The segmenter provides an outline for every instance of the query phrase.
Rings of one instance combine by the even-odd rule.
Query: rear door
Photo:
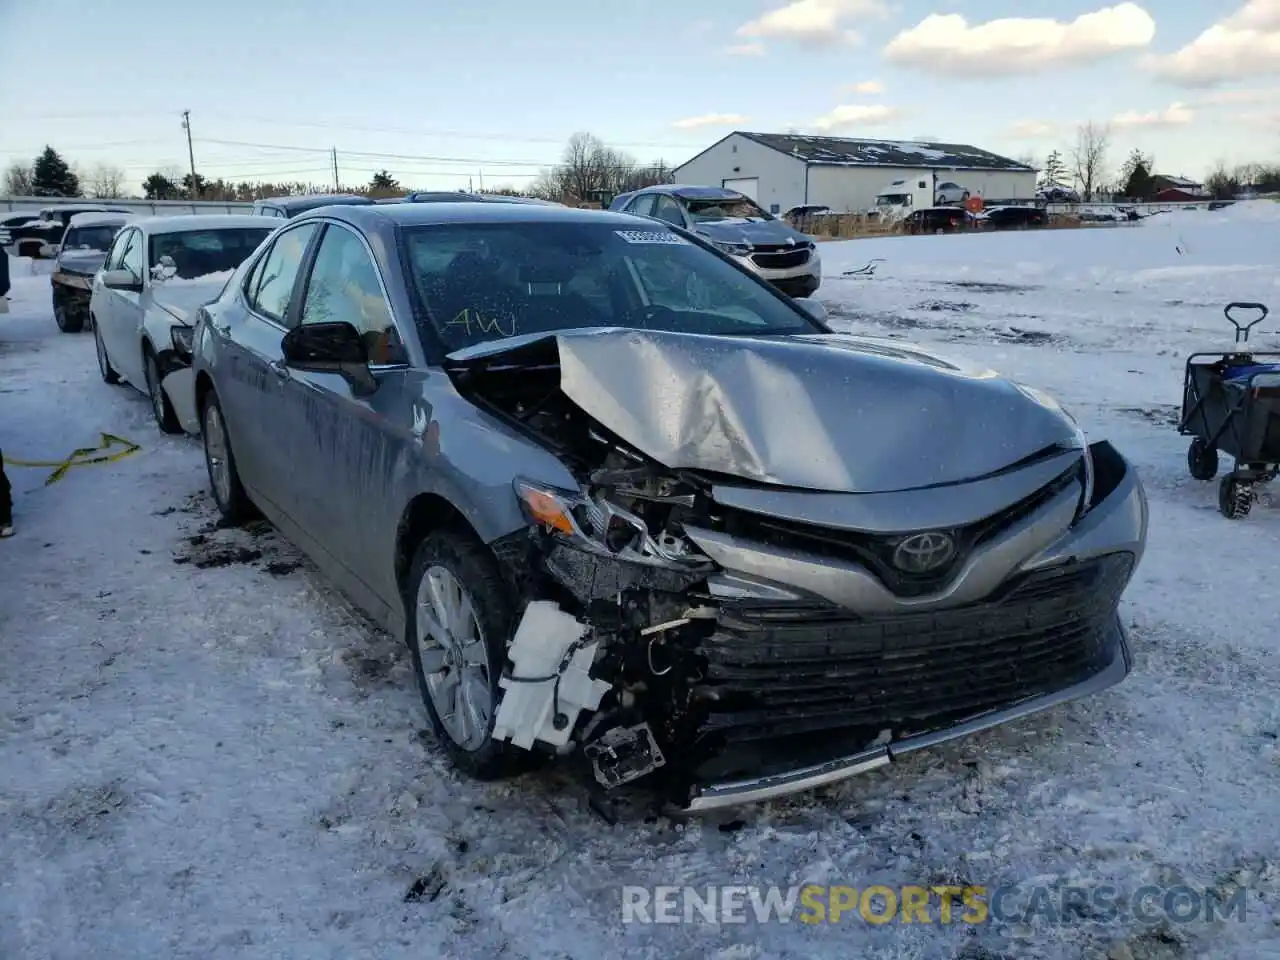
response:
[[[287,426],[282,423],[282,389],[290,373],[283,365],[282,338],[297,318],[297,291],[302,270],[320,226],[319,221],[309,221],[281,231],[246,274],[240,296],[246,309],[227,319],[223,335],[228,366],[218,387],[238,469],[247,484],[280,511],[292,517],[290,488],[298,479],[283,446],[288,440]]]

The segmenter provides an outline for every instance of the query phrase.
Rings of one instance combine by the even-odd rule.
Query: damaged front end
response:
[[[448,371],[462,396],[549,448],[579,481],[572,490],[517,476],[512,486],[530,526],[499,551],[518,576],[525,612],[510,645],[492,737],[525,749],[548,750],[583,764],[599,792],[645,789],[669,806],[693,812],[740,805],[822,786],[887,763],[897,754],[959,736],[1107,687],[1127,675],[1131,656],[1115,610],[1146,542],[1146,501],[1136,476],[1110,444],[1062,445],[1051,420],[1051,445],[1011,467],[943,492],[932,486],[865,493],[775,485],[690,462],[672,468],[613,431],[565,390],[555,337],[451,364]],[[893,551],[921,529],[946,530],[956,546],[950,562],[929,574],[894,572]],[[788,465],[787,469],[836,474],[848,464]],[[746,429],[737,438],[764,451],[765,431]],[[781,462],[757,458],[764,471]]]

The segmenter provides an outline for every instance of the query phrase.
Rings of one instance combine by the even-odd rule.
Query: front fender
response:
[[[412,406],[412,440],[398,480],[398,502],[405,503],[424,493],[440,496],[454,506],[487,544],[529,525],[511,485],[517,475],[562,488],[576,490],[580,484],[569,470],[552,452],[459,396],[446,375],[435,370],[420,377],[421,388]]]

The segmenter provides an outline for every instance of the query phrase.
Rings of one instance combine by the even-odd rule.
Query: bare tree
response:
[[[15,162],[9,165],[5,172],[4,193],[9,197],[22,196],[33,196],[32,169],[30,164],[23,164]]]
[[[96,166],[88,179],[89,185],[89,195],[94,198],[107,199],[122,197],[125,178],[125,174],[120,168],[107,164],[100,163]]]
[[[1074,176],[1081,190],[1082,199],[1091,202],[1106,176],[1107,161],[1111,132],[1109,126],[1095,123],[1091,121],[1079,127],[1076,134],[1076,141],[1071,154]]]

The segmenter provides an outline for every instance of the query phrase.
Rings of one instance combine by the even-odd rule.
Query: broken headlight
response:
[[[685,540],[665,531],[655,536],[642,518],[598,495],[593,497],[584,492],[571,492],[518,478],[513,485],[525,515],[531,523],[570,542],[579,549],[638,562],[665,566],[704,562],[706,558],[692,551]]]

